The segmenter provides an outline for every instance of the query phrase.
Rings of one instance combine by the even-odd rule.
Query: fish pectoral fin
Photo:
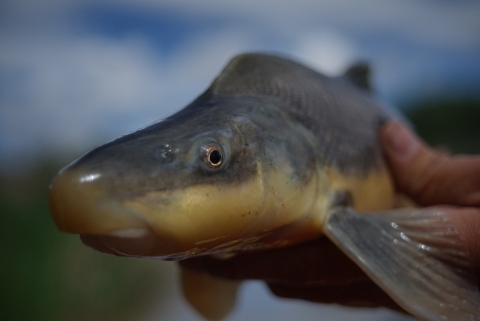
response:
[[[330,212],[325,227],[325,234],[404,309],[422,320],[480,320],[480,294],[469,255],[462,240],[446,213],[439,209],[430,208],[420,209],[399,209],[373,214],[363,214],[346,207],[337,207]]]

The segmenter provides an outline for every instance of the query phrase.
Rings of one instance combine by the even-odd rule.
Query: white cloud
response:
[[[197,17],[208,17],[217,16],[230,17],[251,24],[266,26],[287,35],[295,34],[299,37],[302,31],[317,27],[337,28],[347,31],[363,33],[375,33],[381,31],[386,31],[418,42],[451,47],[469,47],[480,44],[480,23],[478,18],[480,14],[480,1],[466,1],[453,3],[446,1],[417,1],[411,0],[401,1],[365,0],[361,2],[354,0],[323,1],[313,0],[280,0],[260,1],[256,0],[230,1],[206,0],[202,1],[182,0],[170,1],[140,0],[135,2],[125,1],[121,2],[124,7],[139,6],[149,9],[161,11],[165,10]],[[118,5],[118,1],[104,0],[105,3]]]
[[[292,51],[299,54],[296,55],[311,67],[323,72],[325,74],[331,76],[335,76],[344,71],[347,64],[352,64],[357,57],[358,53],[352,42],[343,36],[333,31],[323,30],[319,30],[316,32],[310,32],[297,37],[299,38],[296,46]]]
[[[88,138],[99,131],[102,114],[127,112],[134,108],[144,108],[155,101],[155,95],[161,95],[164,88],[158,60],[141,41],[133,40],[118,42],[99,38],[70,40],[62,38],[47,47],[40,41],[29,41],[27,45],[21,41],[1,41],[19,55],[0,55],[0,63],[19,72],[25,71],[27,75],[23,82],[15,84],[23,89],[16,94],[24,97],[11,97],[9,105],[0,100],[2,115],[2,131],[6,131],[16,139],[31,140],[32,136],[39,141],[40,147],[60,145],[74,149],[76,144],[82,146]]]

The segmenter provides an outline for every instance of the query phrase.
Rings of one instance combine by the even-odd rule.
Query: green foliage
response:
[[[52,320],[136,320],[149,311],[154,302],[161,302],[162,265],[152,261],[132,260],[103,255],[83,246],[77,236],[59,233],[50,217],[48,202],[48,185],[55,172],[56,166],[47,163],[25,177],[0,177],[0,212],[3,228],[0,237],[0,243],[3,259],[0,265],[1,303],[2,320]]]
[[[446,148],[453,153],[469,153],[471,154],[480,153],[480,101],[455,101],[446,99],[417,104],[407,109],[406,112],[407,116],[413,123],[417,132],[426,142],[435,147],[442,147]]]

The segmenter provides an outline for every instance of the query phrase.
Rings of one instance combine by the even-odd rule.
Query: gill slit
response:
[[[259,169],[259,173],[261,178],[260,184],[262,199],[261,209],[262,207],[261,213],[259,213],[259,217],[263,217],[263,220],[265,220],[267,208],[266,204],[267,202],[266,181],[266,176],[264,172],[263,167],[261,162],[258,162],[257,165]],[[245,140],[243,134],[233,121],[229,119],[229,121],[232,125],[238,132],[240,135],[242,142],[242,146],[245,146]]]

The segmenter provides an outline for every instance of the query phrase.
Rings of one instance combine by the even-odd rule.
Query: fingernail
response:
[[[393,153],[397,157],[404,159],[407,159],[414,155],[421,145],[414,135],[408,128],[403,125],[396,123],[393,124],[391,124],[387,130],[388,140],[388,146],[389,152]]]

